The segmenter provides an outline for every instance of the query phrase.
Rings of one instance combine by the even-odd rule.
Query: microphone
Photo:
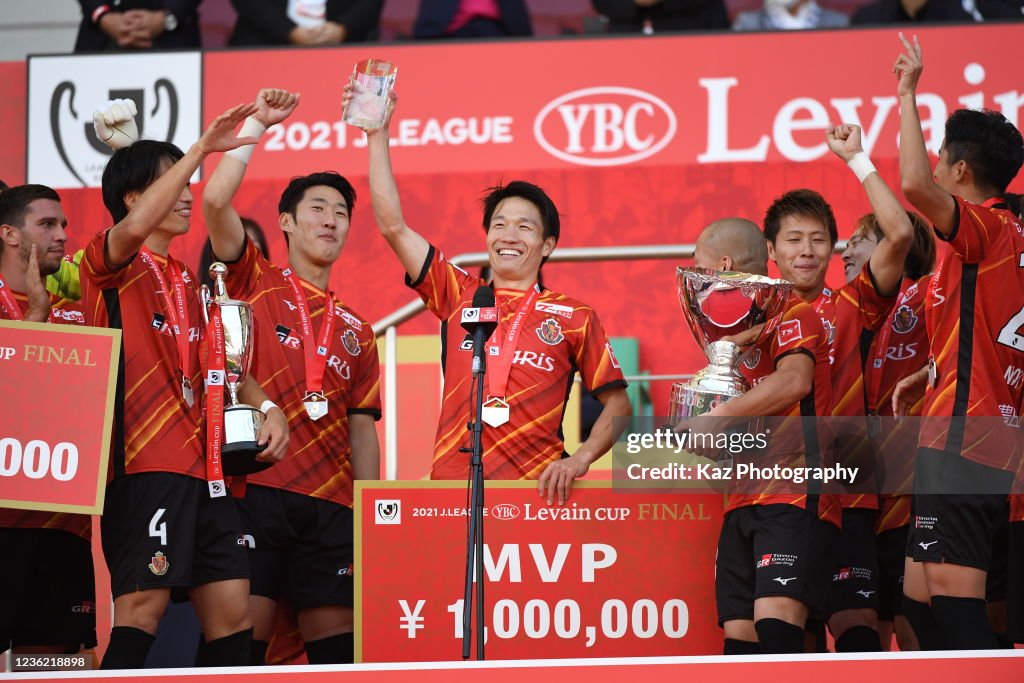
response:
[[[498,314],[493,289],[487,285],[480,285],[474,294],[471,306],[463,308],[461,312],[461,326],[473,336],[473,375],[475,376],[483,371],[484,363],[484,344],[498,326]]]

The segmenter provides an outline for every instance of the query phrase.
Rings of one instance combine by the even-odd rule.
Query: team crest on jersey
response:
[[[745,356],[742,362],[744,366],[751,370],[754,370],[760,362],[761,358],[761,349],[757,348]]]
[[[895,332],[902,334],[907,333],[914,329],[918,321],[918,317],[914,313],[910,306],[903,305],[898,308],[893,317],[893,322],[892,327]]]
[[[822,319],[822,323],[824,330],[826,334],[827,344],[832,345],[834,341],[835,337],[835,325],[830,321]]]
[[[157,576],[162,576],[166,574],[169,569],[170,564],[168,559],[161,551],[157,551],[151,559],[151,561],[148,567],[153,574]]]
[[[561,327],[558,322],[552,318],[546,318],[539,326],[536,330],[538,337],[545,343],[551,345],[558,345],[564,338]]]
[[[341,336],[342,342],[344,347],[349,354],[356,357],[362,351],[359,342],[358,337],[352,329],[346,329]]]

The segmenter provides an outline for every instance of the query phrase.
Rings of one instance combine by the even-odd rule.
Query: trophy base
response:
[[[227,407],[224,412],[225,443],[222,449],[222,459],[224,474],[230,476],[238,476],[252,474],[265,470],[274,464],[273,462],[264,462],[256,460],[256,456],[267,447],[258,445],[259,434],[266,416],[258,409],[242,404]]]
[[[740,395],[742,391],[726,389],[721,391],[710,391],[699,386],[694,386],[690,383],[674,383],[671,390],[669,409],[669,426],[674,427],[684,420],[706,414],[719,404]]]

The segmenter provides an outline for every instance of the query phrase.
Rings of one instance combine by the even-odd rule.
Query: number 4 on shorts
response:
[[[154,514],[149,523],[149,537],[160,538],[160,545],[167,546],[167,527],[166,522],[159,522],[167,509],[160,508]]]

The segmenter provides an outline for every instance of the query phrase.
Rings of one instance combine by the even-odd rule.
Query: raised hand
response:
[[[898,80],[898,96],[908,95],[912,96],[916,94],[917,87],[923,68],[922,51],[917,36],[913,36],[913,42],[908,41],[901,31],[898,35],[905,51],[897,59],[893,67],[893,72]]]
[[[257,110],[252,116],[267,128],[283,121],[293,112],[298,105],[300,94],[293,94],[283,89],[261,89],[255,103]]]
[[[861,139],[861,130],[859,126],[847,124],[843,124],[826,129],[826,138],[830,150],[847,163],[857,154],[863,151]]]
[[[114,99],[106,102],[93,113],[94,128],[98,139],[109,147],[115,150],[129,146],[138,140],[140,136],[134,118],[137,114],[136,104],[131,99]]]
[[[258,107],[252,103],[237,105],[229,109],[213,120],[196,144],[200,152],[207,154],[218,152],[224,152],[245,145],[258,144],[258,138],[252,136],[238,137],[235,132],[240,123],[247,117],[256,113]]]

